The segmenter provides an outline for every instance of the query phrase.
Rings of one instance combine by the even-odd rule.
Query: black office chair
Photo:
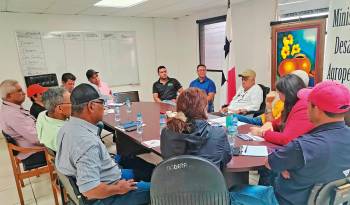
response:
[[[160,163],[156,168],[153,173],[151,181],[151,188],[150,192],[151,196],[151,205],[171,205],[175,204],[188,205],[229,205],[229,196],[224,178],[220,170],[212,163],[202,158],[194,156],[184,155],[182,156],[174,157]]]
[[[269,92],[270,92],[270,88],[265,86],[261,84],[258,84],[261,88],[263,92],[263,100],[258,111],[253,111],[247,112],[246,116],[247,115],[252,115],[253,113],[253,117],[256,117],[261,115],[261,114],[265,113],[266,105],[266,97]]]
[[[327,184],[315,185],[310,194],[308,201],[308,205],[334,205],[349,204],[350,202],[350,177],[346,177],[348,178],[345,178],[328,183]]]
[[[53,73],[51,74],[36,75],[32,76],[25,76],[25,82],[27,87],[30,85],[35,84],[39,84],[44,87],[54,87],[59,85],[58,82],[56,74]]]
[[[117,96],[117,101],[118,103],[122,103],[126,101],[127,98],[129,98],[130,102],[140,102],[139,95],[138,91],[130,91],[126,92],[119,92],[114,94],[114,95],[116,94]]]

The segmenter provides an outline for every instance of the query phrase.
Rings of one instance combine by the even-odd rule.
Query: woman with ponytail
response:
[[[207,98],[204,92],[197,88],[189,88],[182,92],[177,99],[177,113],[175,117],[169,119],[167,123],[167,127],[162,130],[161,137],[161,151],[162,155],[165,159],[176,156],[183,155],[192,155],[205,158],[213,163],[220,168],[224,168],[231,159],[231,155],[230,146],[224,128],[220,127],[214,127],[208,124],[207,119]]]

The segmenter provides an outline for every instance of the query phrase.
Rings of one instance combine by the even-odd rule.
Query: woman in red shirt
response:
[[[266,141],[276,144],[281,145],[285,145],[294,139],[304,134],[313,129],[314,125],[310,122],[307,111],[307,99],[299,99],[297,95],[299,90],[306,87],[304,83],[301,78],[293,74],[289,74],[280,79],[276,84],[276,88],[279,94],[280,99],[284,102],[284,109],[280,118],[275,120],[271,122],[266,123],[261,127],[255,127],[251,128],[251,134],[259,136],[264,137]]]

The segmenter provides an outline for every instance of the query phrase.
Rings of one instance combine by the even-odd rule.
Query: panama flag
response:
[[[221,105],[228,104],[236,94],[236,65],[232,40],[233,35],[232,32],[232,18],[230,4],[229,2],[228,9],[226,20],[226,37],[224,49],[225,53],[225,59],[223,65],[222,73],[221,92]]]

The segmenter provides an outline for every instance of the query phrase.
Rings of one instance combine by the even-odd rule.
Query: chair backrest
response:
[[[62,173],[56,168],[56,172],[58,176],[59,180],[59,181],[64,188],[69,197],[74,203],[76,205],[81,205],[86,204],[85,201],[85,197],[80,193],[77,185],[76,184],[76,180],[75,178],[71,176],[67,176]]]
[[[322,185],[315,185],[310,194],[308,201],[308,205],[336,205],[343,204],[346,202],[350,203],[350,177],[346,177],[348,178],[345,178],[330,182],[326,184]]]
[[[11,136],[7,134],[3,131],[2,132],[2,133],[5,138],[7,142],[7,143],[15,145],[17,145],[17,144],[16,140],[11,137]],[[14,150],[13,150],[13,155],[15,156],[19,154],[19,152]]]
[[[53,73],[51,74],[36,75],[32,76],[25,76],[25,81],[27,88],[30,85],[35,84],[39,84],[45,87],[52,87],[60,85],[58,83],[58,82],[56,74]]]
[[[189,204],[194,205],[228,205],[229,201],[228,192],[224,178],[220,170],[212,163],[202,158],[194,156],[184,155],[182,156],[174,157],[160,163],[155,169],[152,175],[151,182],[151,188],[150,192],[151,196],[151,205],[185,205]]]
[[[118,103],[122,103],[126,101],[127,98],[129,98],[130,102],[138,102],[140,101],[139,96],[139,95],[138,91],[129,91],[127,92],[120,92],[116,93],[118,97],[117,96],[117,101]]]
[[[265,86],[261,84],[258,84],[261,88],[263,92],[263,102],[262,102],[258,111],[254,113],[253,117],[256,117],[264,113],[265,111],[266,106],[266,102],[265,102],[267,94],[270,92],[270,88]]]

